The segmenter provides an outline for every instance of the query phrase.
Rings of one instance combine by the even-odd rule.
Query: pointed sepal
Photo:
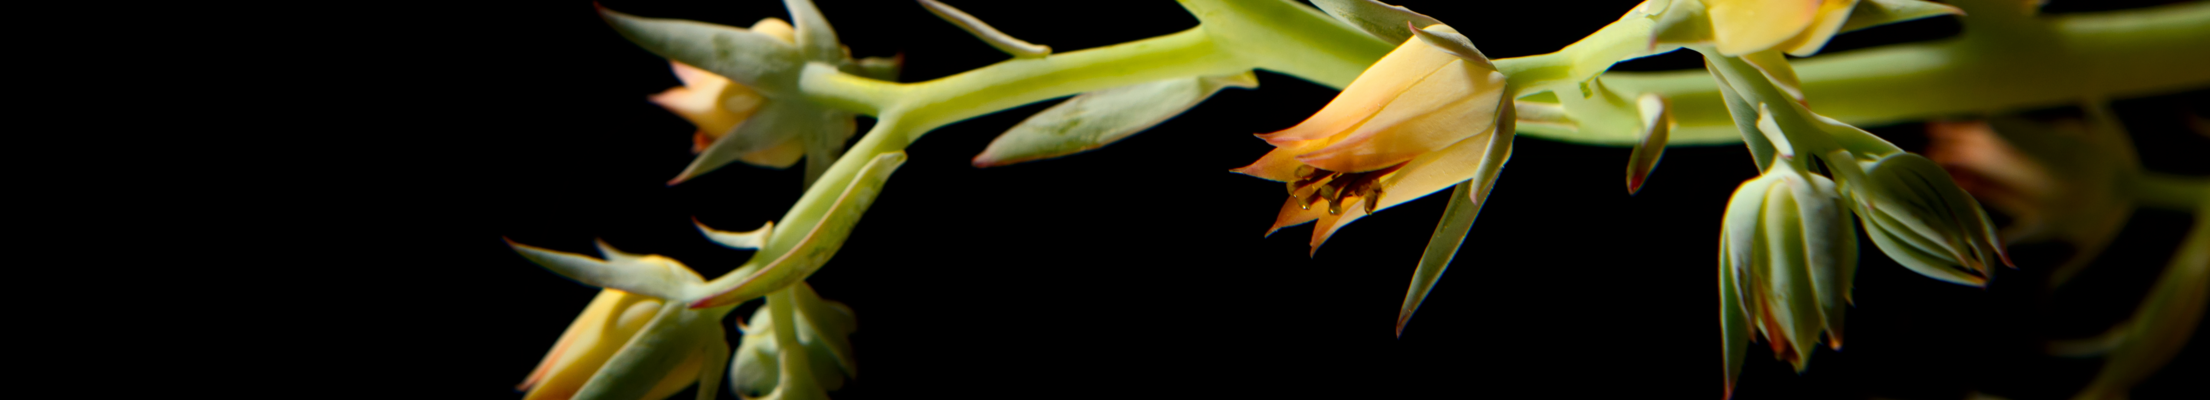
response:
[[[1385,42],[1394,45],[1404,43],[1413,34],[1400,28],[1409,23],[1416,29],[1442,23],[1436,19],[1400,6],[1390,5],[1374,0],[1312,0],[1313,4],[1332,17],[1349,24]]]
[[[1918,0],[1859,0],[1850,14],[1847,21],[1840,29],[1845,32],[1893,23],[1945,15],[1965,15],[1964,11],[1952,5]]]

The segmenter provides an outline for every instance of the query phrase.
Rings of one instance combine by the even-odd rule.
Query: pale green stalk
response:
[[[1012,60],[928,82],[892,83],[857,77],[818,64],[805,69],[798,86],[809,101],[878,117],[878,123],[822,176],[776,226],[776,232],[805,232],[820,222],[836,193],[874,155],[900,150],[936,127],[1033,102],[1089,91],[1171,78],[1234,73],[1255,68],[1276,71],[1340,89],[1393,47],[1304,5],[1283,1],[1182,0],[1182,5],[1201,20],[1200,27],[1173,34],[1105,47]],[[1900,45],[1819,57],[1795,63],[1806,93],[1819,113],[1858,125],[2067,103],[2076,99],[2122,97],[2199,87],[2210,81],[2210,51],[2210,3],[2192,3],[2157,8],[2041,18],[2040,25],[2053,46],[2009,46],[2007,38],[1960,38],[1931,43]],[[1671,144],[1727,144],[1741,140],[1706,71],[1604,74],[1603,84],[1625,93],[1657,93],[1671,99],[1677,127]],[[1555,54],[1496,60],[1518,88],[1557,87],[1596,76],[1618,60],[1647,50],[1647,21],[1630,17]],[[1578,131],[1555,124],[1529,124],[1520,132],[1546,138],[1588,144],[1633,145],[1636,131]],[[740,279],[760,264],[788,250],[796,235],[776,235],[749,265],[715,280]]]

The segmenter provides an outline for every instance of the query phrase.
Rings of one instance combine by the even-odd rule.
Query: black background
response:
[[[1314,258],[1306,255],[1307,226],[1262,238],[1284,196],[1280,184],[1231,173],[1271,148],[1249,135],[1290,127],[1327,103],[1334,90],[1262,70],[1259,90],[1228,90],[1165,124],[1095,152],[986,170],[968,163],[995,135],[1054,102],[1029,105],[939,128],[907,150],[910,156],[834,260],[808,280],[824,296],[856,309],[859,377],[833,396],[848,399],[907,396],[1048,397],[1296,397],[1409,398],[1490,396],[1719,398],[1714,254],[1720,215],[1733,188],[1756,173],[1741,146],[1674,148],[1638,196],[1623,191],[1627,148],[1591,147],[1524,137],[1452,267],[1400,338],[1391,331],[1409,276],[1444,206],[1438,194],[1346,226]],[[620,39],[583,1],[410,6],[406,22],[380,28],[411,41],[390,43],[375,80],[325,80],[375,94],[355,117],[374,131],[333,139],[352,146],[316,162],[334,169],[341,207],[283,212],[277,228],[350,235],[299,251],[299,261],[371,286],[342,294],[327,318],[383,381],[325,388],[309,396],[381,389],[434,397],[506,398],[595,292],[516,257],[500,239],[587,254],[595,237],[629,252],[666,254],[715,277],[751,255],[718,247],[694,233],[692,218],[722,229],[747,229],[777,218],[801,193],[799,168],[777,171],[735,164],[676,187],[663,184],[690,162],[690,125],[644,99],[677,83],[662,60]],[[1820,350],[1801,376],[1753,345],[1737,398],[1959,398],[1975,390],[2017,399],[2062,398],[2088,382],[2099,362],[2039,356],[2042,339],[2087,336],[2127,316],[2191,219],[2184,214],[2144,210],[2077,287],[2052,294],[2038,289],[2062,248],[2020,248],[2021,271],[2004,271],[1987,290],[1940,283],[1898,267],[1865,242],[1845,351]],[[905,55],[904,82],[939,78],[1007,58],[909,1],[817,1],[855,56]],[[1197,21],[1166,1],[990,2],[967,0],[952,3],[1013,35],[1066,52],[1177,32]],[[1616,18],[1636,2],[1402,2],[1459,28],[1493,58],[1554,51]],[[2201,175],[2205,139],[2176,131],[2177,104],[2197,95],[2120,102],[2151,167]],[[634,14],[746,26],[763,17],[788,18],[777,1],[605,2],[606,7]],[[2203,350],[2198,342],[2137,393],[2138,398],[2181,398],[2202,392]],[[1841,35],[1828,52],[1954,34],[1957,22],[1945,17]],[[1621,65],[1624,70],[1699,68],[1693,55],[1676,54]],[[1909,147],[1925,143],[1916,124],[1875,129]]]

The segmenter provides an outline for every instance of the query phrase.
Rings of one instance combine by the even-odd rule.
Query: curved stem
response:
[[[2176,211],[2193,212],[2210,203],[2210,178],[2194,177],[2144,171],[2131,177],[2126,183],[2126,189],[2140,205]]]

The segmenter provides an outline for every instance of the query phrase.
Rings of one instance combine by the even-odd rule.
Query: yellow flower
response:
[[[516,390],[528,390],[524,400],[568,399],[577,393],[587,381],[658,313],[663,305],[660,299],[604,288],[558,340],[553,348]],[[652,387],[645,399],[663,399],[696,382],[706,354],[694,351]]]
[[[1449,26],[1432,25],[1416,40],[1409,40],[1370,67],[1316,114],[1290,129],[1258,135],[1276,148],[1254,163],[1233,171],[1288,184],[1290,195],[1271,230],[1318,220],[1310,245],[1316,250],[1335,230],[1371,212],[1423,196],[1473,177],[1493,152],[1509,152],[1510,102],[1506,97],[1506,77],[1468,44],[1457,42],[1449,48],[1436,46],[1434,34],[1461,38]],[[1500,124],[1506,137],[1496,140]]]
[[[729,134],[758,110],[767,99],[750,88],[719,75],[679,62],[671,61],[675,74],[683,84],[650,97],[649,99],[690,122],[699,129],[694,135],[693,153],[703,152],[715,141]],[[778,168],[792,165],[805,154],[803,143],[794,136],[779,143],[735,156],[738,160],[751,164]],[[780,19],[768,18],[760,21],[750,28],[753,32],[767,34],[788,42],[794,42],[793,27]]]
[[[1814,53],[1842,28],[1858,0],[1703,0],[1706,5],[1717,50],[1724,55],[1735,56],[1771,49],[1778,49],[1795,56],[1807,56]]]

